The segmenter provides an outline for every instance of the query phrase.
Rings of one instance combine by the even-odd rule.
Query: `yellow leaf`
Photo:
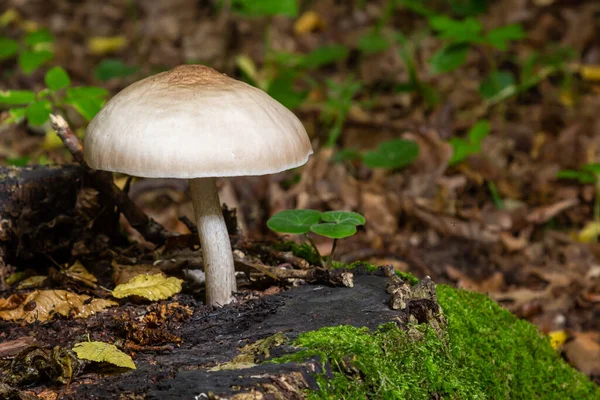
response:
[[[299,35],[314,31],[325,27],[325,23],[321,16],[317,12],[313,11],[307,11],[300,16],[294,25],[294,32]]]
[[[574,103],[574,99],[572,93],[568,91],[562,91],[559,96],[559,99],[562,104],[567,107],[573,107]]]
[[[21,271],[13,273],[5,279],[6,284],[11,285],[11,286],[24,280],[28,278],[32,274],[27,271]]]
[[[67,269],[63,271],[65,275],[77,281],[81,282],[90,287],[94,288],[96,287],[97,279],[95,276],[88,272],[86,268],[77,260],[74,264]]]
[[[553,331],[548,334],[549,335],[551,344],[554,349],[559,349],[564,344],[568,337],[568,334],[563,330],[559,330],[557,331]]]
[[[582,65],[580,68],[580,73],[583,79],[589,81],[600,81],[600,65]]]
[[[8,25],[19,18],[19,14],[14,8],[10,8],[0,15],[0,27],[3,27]]]
[[[55,131],[54,130],[50,130],[45,133],[44,141],[42,146],[44,150],[51,150],[64,147],[64,145],[62,141]]]
[[[127,354],[121,351],[114,345],[102,342],[94,341],[92,342],[83,342],[75,344],[73,350],[77,355],[78,358],[97,362],[107,362],[120,367],[136,369],[133,359]]]
[[[133,278],[127,283],[116,286],[112,293],[113,297],[120,298],[127,297],[133,295],[143,297],[149,300],[161,300],[166,299],[181,291],[182,280],[172,277],[168,278],[162,274],[156,274],[154,275],[139,275]]]
[[[577,236],[577,240],[582,243],[590,243],[596,240],[600,232],[600,223],[592,221],[586,224],[584,228],[579,232]]]
[[[125,36],[113,36],[111,37],[93,37],[88,40],[87,46],[90,53],[97,55],[101,55],[118,51],[127,45],[127,40]]]
[[[78,318],[86,318],[109,307],[118,305],[118,303],[109,300],[93,298],[93,299],[86,295],[81,295],[63,290],[37,290],[28,294],[18,307],[8,310],[0,311],[0,318],[6,320],[23,320],[28,323],[36,321],[44,322],[51,319],[56,314]],[[0,299],[1,305],[5,299]]]
[[[17,285],[17,289],[21,290],[24,289],[29,289],[38,288],[42,286],[48,277],[46,276],[35,275],[28,278],[20,282],[18,286]]]

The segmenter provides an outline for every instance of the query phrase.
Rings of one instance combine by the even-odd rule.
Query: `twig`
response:
[[[280,251],[268,246],[260,246],[259,248],[270,256],[275,258],[289,263],[302,269],[310,269],[311,267],[310,263],[306,260],[300,257],[296,256],[291,252],[286,252]]]
[[[245,267],[253,268],[276,280],[299,279],[314,283],[322,283],[340,286],[353,287],[353,273],[342,269],[327,270],[322,268],[314,267],[310,269],[299,270],[295,269],[288,269],[273,267],[253,262],[251,263],[239,258],[235,258],[236,265],[241,265]]]
[[[129,222],[133,228],[137,230],[145,239],[153,243],[158,244],[164,243],[169,234],[164,227],[149,217],[138,208],[125,193],[116,186],[113,181],[112,173],[104,171],[98,171],[90,169],[83,157],[83,147],[81,142],[73,132],[64,118],[59,115],[54,115],[50,114],[50,118],[53,128],[61,139],[76,161],[89,170],[89,174],[94,184],[101,193],[112,199],[119,209]]]

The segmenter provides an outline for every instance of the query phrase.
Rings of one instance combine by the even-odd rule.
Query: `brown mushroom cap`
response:
[[[303,165],[312,153],[312,148],[304,127],[294,114],[263,91],[202,65],[182,65],[131,84],[112,98],[88,125],[84,142],[84,158],[91,168],[144,177],[196,178],[270,174]]]

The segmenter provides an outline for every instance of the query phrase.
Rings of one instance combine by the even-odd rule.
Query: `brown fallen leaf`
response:
[[[600,375],[600,333],[596,332],[573,332],[574,340],[567,342],[564,346],[564,352],[568,361],[580,371],[588,375],[596,376]]]
[[[115,261],[112,262],[113,271],[112,278],[115,285],[124,284],[128,282],[136,276],[141,275],[153,275],[163,273],[160,267],[155,265],[147,264],[126,265],[120,264]]]
[[[538,224],[543,224],[562,212],[579,204],[579,200],[576,198],[569,198],[571,199],[566,199],[553,204],[548,205],[536,208],[527,216],[527,221],[531,223]]]
[[[504,275],[500,272],[496,272],[489,277],[479,282],[475,281],[466,274],[449,264],[445,269],[447,275],[452,279],[457,281],[457,287],[468,290],[484,293],[489,293],[498,292],[505,287]]]
[[[97,278],[89,272],[87,270],[78,260],[74,264],[65,270],[62,271],[63,274],[92,288],[96,288]]]
[[[37,290],[27,295],[18,307],[11,309],[6,309],[0,312],[0,318],[6,320],[23,321],[30,323],[37,321],[43,322],[51,319],[54,315],[59,314],[66,317],[81,318],[86,318],[109,307],[118,305],[118,303],[109,300],[93,298],[86,295],[81,295],[63,290]]]
[[[20,294],[13,294],[7,298],[0,298],[0,311],[7,310],[11,310],[18,307],[23,301],[25,298],[25,296]]]

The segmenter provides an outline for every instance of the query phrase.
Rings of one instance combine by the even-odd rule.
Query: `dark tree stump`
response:
[[[85,169],[76,165],[58,166],[0,167],[0,250],[4,263],[18,264],[29,263],[36,258],[48,263],[50,257],[59,262],[71,258],[73,246],[89,241],[106,240],[116,236],[118,225],[118,215],[114,208],[114,202],[100,195],[90,184],[90,179]]]

